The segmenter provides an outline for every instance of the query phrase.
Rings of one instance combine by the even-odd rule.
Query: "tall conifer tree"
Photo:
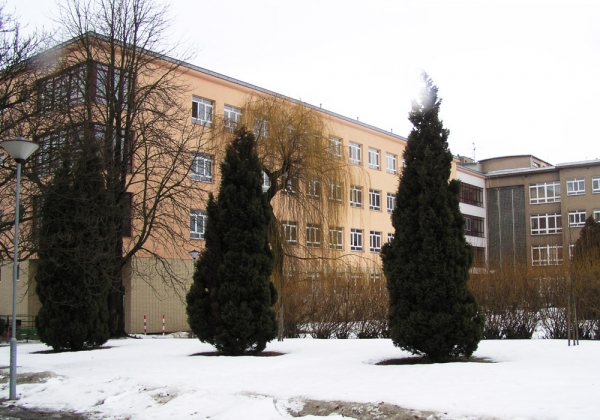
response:
[[[113,257],[111,250],[109,218],[112,212],[104,184],[102,163],[95,150],[85,146],[73,167],[66,160],[55,174],[44,197],[39,235],[39,265],[36,275],[36,292],[42,305],[36,318],[36,325],[41,341],[58,350],[66,349],[75,350],[101,345],[109,339],[108,312],[107,298],[112,282],[105,269]]]
[[[472,251],[464,236],[464,219],[459,210],[459,199],[460,181],[450,180],[452,156],[447,143],[449,131],[443,127],[438,115],[441,102],[437,95],[438,89],[424,72],[423,77],[425,85],[419,100],[414,102],[409,118],[414,127],[408,138],[408,142],[404,154],[406,165],[403,170],[396,201],[397,205],[392,215],[392,223],[395,229],[395,238],[382,249],[383,270],[386,276],[390,299],[389,321],[392,339],[395,345],[414,354],[424,354],[435,361],[449,356],[470,355],[475,351],[481,338],[484,319],[478,312],[476,300],[467,287],[469,272],[473,259]]]
[[[261,352],[277,334],[277,325],[275,313],[272,308],[277,299],[277,293],[270,279],[273,268],[273,256],[268,239],[268,233],[271,211],[266,195],[262,191],[261,166],[257,155],[254,135],[240,127],[232,144],[227,149],[225,159],[221,166],[222,179],[217,201],[211,194],[207,208],[207,222],[205,232],[205,248],[197,261],[193,284],[187,296],[187,307],[188,321],[193,331],[201,341],[210,343],[225,355],[237,355]]]

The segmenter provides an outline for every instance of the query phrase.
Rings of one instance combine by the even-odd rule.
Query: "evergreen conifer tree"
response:
[[[452,156],[447,143],[449,132],[443,125],[438,116],[441,100],[437,96],[437,88],[424,72],[423,79],[425,84],[420,100],[414,102],[409,118],[414,127],[409,136],[407,146],[403,156],[406,163],[396,197],[396,207],[392,215],[392,223],[395,229],[394,239],[382,249],[383,270],[386,276],[390,300],[389,320],[391,337],[395,345],[414,354],[423,354],[433,360],[462,355],[470,356],[476,349],[482,336],[484,317],[478,314],[478,307],[474,295],[466,288],[473,259],[472,251],[464,236],[464,219],[459,210],[459,199],[460,181],[450,180]]]
[[[240,355],[246,353],[259,353],[277,334],[277,325],[275,313],[272,308],[277,299],[277,293],[270,279],[273,267],[273,256],[268,239],[268,230],[270,219],[270,205],[262,189],[261,166],[257,155],[254,136],[244,128],[239,128],[232,144],[227,149],[225,159],[221,165],[222,177],[217,200],[211,194],[207,208],[207,220],[205,230],[205,248],[197,260],[193,284],[187,296],[187,311],[190,327],[200,340],[212,344],[219,351],[227,355]]]
[[[109,339],[107,298],[112,282],[105,269],[115,254],[111,252],[108,220],[112,211],[110,207],[104,184],[102,162],[94,150],[83,150],[72,168],[67,160],[56,172],[48,188],[42,207],[41,225],[39,229],[39,265],[36,274],[36,292],[42,305],[36,318],[36,326],[41,341],[57,350],[75,350],[102,345]]]

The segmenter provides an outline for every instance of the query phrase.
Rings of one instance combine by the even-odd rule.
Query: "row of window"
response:
[[[559,181],[551,181],[549,182],[530,184],[530,204],[538,204],[560,202],[561,200],[561,187]],[[585,193],[585,178],[572,178],[566,180],[567,192],[567,196],[584,195]],[[592,179],[592,193],[595,194],[600,193],[600,176],[594,176]]]
[[[349,162],[353,164],[362,165],[362,145],[354,142],[349,142]],[[370,147],[368,149],[368,168],[373,169],[380,170],[381,163],[380,160],[380,150]],[[393,174],[396,174],[398,170],[397,165],[398,159],[396,154],[386,152],[386,172]],[[334,156],[341,158],[341,140],[336,138],[330,138],[330,150]]]
[[[464,231],[466,236],[485,237],[485,220],[486,219],[470,215],[463,214],[465,221]]]
[[[539,214],[530,216],[531,228],[531,235],[557,234],[562,233],[562,217],[561,213],[550,213],[548,214]],[[585,210],[574,210],[568,212],[569,227],[577,228],[578,227],[583,227],[587,218],[587,214]],[[593,212],[593,216],[596,221],[600,222],[600,209],[595,209]]]
[[[190,210],[190,238],[195,239],[205,239],[204,235],[206,224],[206,211],[202,210]],[[310,248],[319,248],[323,245],[322,230],[321,226],[317,224],[306,224],[306,246]],[[283,235],[288,244],[293,245],[298,244],[298,222],[292,221],[282,221],[282,227]],[[339,227],[333,227],[329,229],[329,244],[330,249],[343,250],[343,228]],[[363,251],[363,230],[351,228],[350,231],[350,249],[353,251]],[[369,250],[372,252],[380,252],[382,244],[382,232],[370,231],[369,236]],[[390,241],[393,239],[393,233],[388,233],[387,240]]]
[[[461,183],[461,189],[459,197],[460,202],[467,204],[474,205],[480,207],[484,207],[483,188],[472,185],[471,184]]]
[[[40,80],[38,86],[38,106],[42,112],[61,110],[84,103],[87,88],[91,100],[97,103],[106,104],[110,96],[118,99],[126,107],[126,100],[131,82],[129,73],[121,69],[110,67],[104,64],[93,62],[89,64],[85,63],[71,67],[63,71]]]

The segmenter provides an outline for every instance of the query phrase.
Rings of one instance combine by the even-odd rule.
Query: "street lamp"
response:
[[[190,251],[189,254],[194,261],[197,259],[200,253],[200,252],[194,249],[195,250]]]
[[[12,331],[10,343],[10,371],[9,394],[9,400],[16,400],[16,375],[17,353],[17,343],[15,335],[16,331],[16,295],[18,271],[18,249],[20,192],[21,172],[21,164],[34,153],[38,148],[37,144],[22,137],[19,137],[1,142],[0,146],[17,162],[16,183],[15,220],[14,245],[13,268],[12,313]]]

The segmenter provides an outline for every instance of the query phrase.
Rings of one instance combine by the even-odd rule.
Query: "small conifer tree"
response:
[[[72,168],[66,159],[54,175],[44,198],[39,236],[39,264],[36,274],[36,292],[42,305],[36,317],[36,326],[41,341],[57,350],[79,350],[104,344],[109,338],[107,299],[111,282],[105,271],[111,257],[108,220],[111,210],[104,185],[102,161],[94,150],[84,150]]]
[[[268,232],[271,210],[266,196],[262,190],[261,168],[253,134],[242,127],[236,131],[236,136],[232,144],[227,148],[225,159],[221,165],[222,178],[217,200],[211,194],[207,208],[207,221],[205,229],[205,247],[197,261],[193,283],[187,297],[187,311],[190,327],[200,340],[212,344],[219,351],[227,355],[240,355],[246,353],[257,353],[263,350],[268,342],[277,337],[277,325],[275,313],[272,308],[277,299],[277,293],[270,279],[273,267],[273,256],[268,239]]]
[[[452,156],[449,150],[447,140],[449,132],[443,125],[438,116],[441,101],[437,96],[437,88],[427,75],[423,73],[424,87],[420,100],[414,102],[409,118],[414,127],[409,136],[404,155],[406,166],[403,170],[396,201],[397,205],[392,215],[392,223],[395,229],[394,239],[382,249],[383,270],[386,276],[390,299],[389,319],[391,336],[395,345],[414,354],[423,354],[434,360],[462,355],[470,356],[476,349],[482,335],[484,319],[478,312],[478,308],[474,295],[466,288],[473,259],[472,251],[464,236],[464,219],[460,212],[458,198],[460,183],[456,180],[450,180]]]

